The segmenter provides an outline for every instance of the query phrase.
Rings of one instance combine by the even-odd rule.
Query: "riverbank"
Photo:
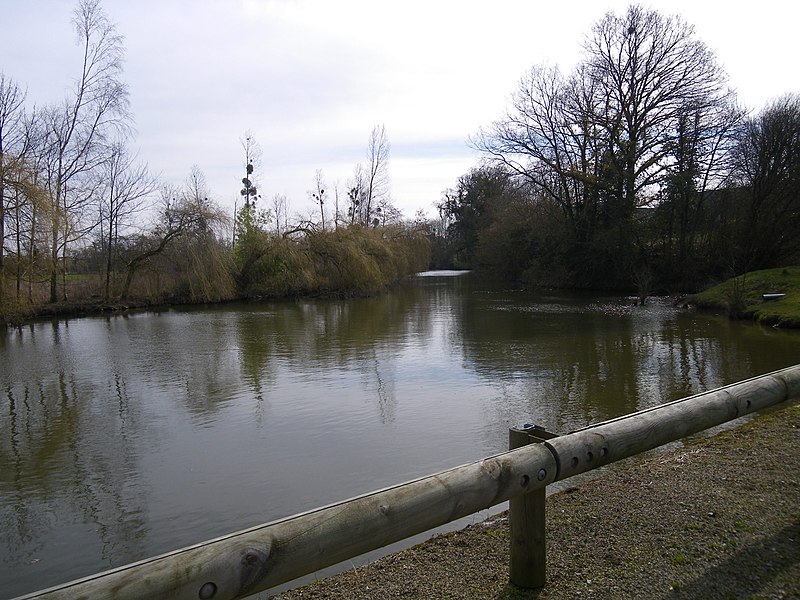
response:
[[[328,299],[337,300],[359,298],[374,296],[406,282],[417,274],[410,274],[390,282],[380,289],[373,292],[364,292],[356,290],[327,290],[323,289],[307,290],[303,293],[268,294],[262,295],[238,295],[201,302],[183,299],[163,300],[156,301],[140,298],[106,301],[99,300],[44,302],[14,306],[0,307],[0,326],[20,326],[35,322],[53,319],[65,319],[130,313],[136,311],[161,311],[173,308],[193,308],[241,303],[253,303],[266,300],[273,301],[291,301],[299,299]]]
[[[699,308],[723,312],[732,318],[752,320],[766,325],[790,328],[800,328],[800,267],[794,266],[749,272],[687,297],[686,302],[695,305]],[[764,294],[773,296],[771,300],[765,300]]]
[[[9,309],[4,313],[0,313],[0,326],[20,326],[35,322],[56,319],[66,319],[107,315],[128,314],[137,311],[161,311],[176,308],[184,309],[240,303],[244,304],[258,302],[265,300],[276,301],[290,301],[298,299],[346,299],[370,296],[372,294],[360,294],[353,292],[331,292],[317,291],[299,295],[295,294],[263,296],[237,296],[205,302],[196,302],[176,300],[170,301],[152,301],[141,299],[136,299],[113,301],[91,301],[79,302],[61,301],[54,303],[42,303]],[[403,283],[408,277],[388,285],[385,289]]]
[[[110,302],[66,302],[62,301],[55,303],[46,303],[10,308],[0,315],[0,325],[17,326],[48,319],[63,319],[112,314],[124,313],[132,310],[143,309],[155,310],[169,305],[157,304],[152,304],[142,301]]]
[[[752,320],[765,325],[788,328],[800,328],[800,267],[786,267],[748,273],[710,288],[702,292],[684,297],[679,303],[685,306],[692,305],[703,310],[721,312],[735,319]],[[0,307],[0,325],[16,326],[43,319],[66,318],[124,313],[133,310],[162,310],[168,308],[257,301],[262,299],[285,300],[296,298],[346,298],[370,296],[400,283],[415,275],[411,274],[398,277],[371,291],[360,290],[356,287],[329,289],[323,288],[283,293],[270,293],[251,295],[235,295],[199,303],[188,299],[179,299],[153,301],[140,298],[107,302],[95,299],[49,303],[43,301],[39,303]],[[777,299],[766,301],[762,297],[766,294],[784,294]]]
[[[800,405],[796,404],[759,417],[713,437],[687,443],[682,448],[645,460],[631,460],[631,465],[547,498],[547,585],[540,591],[524,591],[508,585],[508,523],[505,513],[457,532],[446,534],[377,561],[277,596],[282,600],[333,598],[347,599],[394,598],[524,599],[715,598],[800,598],[800,422]]]

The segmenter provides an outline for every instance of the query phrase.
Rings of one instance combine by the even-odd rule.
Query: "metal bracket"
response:
[[[530,439],[529,443],[539,443],[561,436],[559,434],[548,431],[543,427],[535,424],[526,423],[520,428],[511,428],[512,430],[521,434],[526,434]]]

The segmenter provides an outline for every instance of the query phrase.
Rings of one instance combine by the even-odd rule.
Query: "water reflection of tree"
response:
[[[511,381],[510,389],[518,397],[513,403],[521,418],[537,418],[553,428],[565,428],[579,422],[605,418],[633,410],[638,402],[639,383],[634,365],[637,357],[632,339],[630,318],[626,316],[595,318],[584,313],[580,305],[556,304],[539,304],[531,299],[476,294],[464,305],[461,317],[465,358],[481,375]]]
[[[238,371],[236,367],[237,357],[230,349],[235,342],[235,337],[230,329],[229,315],[212,313],[207,319],[192,319],[192,331],[187,331],[188,339],[171,341],[177,344],[181,356],[176,365],[170,363],[169,367],[177,367],[182,379],[182,386],[185,390],[182,400],[191,414],[206,419],[226,406],[237,396],[240,383]],[[264,407],[257,402],[256,406],[259,410]],[[190,352],[185,351],[190,348]]]
[[[800,356],[800,331],[783,331],[746,322],[731,321],[724,317],[701,313],[683,312],[664,325],[659,338],[653,342],[651,352],[660,357],[670,368],[661,369],[662,393],[666,399],[675,399],[776,370],[795,364]]]
[[[130,361],[129,370],[172,397],[196,419],[206,420],[229,403],[238,394],[239,376],[237,365],[236,336],[231,330],[229,312],[223,308],[169,312],[123,323],[114,322],[120,329],[112,338],[121,345],[124,339],[128,340]],[[124,346],[116,350],[123,354]]]
[[[0,446],[0,490],[6,499],[1,509],[2,570],[19,576],[27,571],[45,571],[48,575],[36,579],[41,587],[88,573],[48,569],[53,562],[64,563],[59,546],[81,548],[79,555],[85,563],[93,547],[99,547],[96,570],[142,558],[146,530],[142,498],[127,479],[137,472],[137,456],[130,428],[136,428],[136,413],[130,407],[124,383],[119,374],[112,374],[108,389],[103,391],[81,384],[74,372],[60,371],[51,377],[42,376],[38,382],[6,383],[4,395],[9,409],[0,421],[7,434]],[[12,596],[26,590],[11,590]]]
[[[594,304],[566,299],[543,300],[525,293],[509,294],[473,293],[462,306],[458,334],[462,337],[465,362],[484,378],[498,383],[499,394],[490,404],[488,419],[504,425],[530,420],[561,432],[682,397],[791,364],[790,345],[796,354],[800,337],[789,335],[783,359],[768,349],[776,337],[756,327],[681,311],[656,300],[648,307],[632,307],[621,301]]]
[[[365,387],[373,387],[373,393],[377,399],[377,408],[381,424],[385,425],[394,422],[396,416],[397,400],[395,388],[396,378],[394,374],[394,364],[389,357],[385,357],[389,360],[384,360],[384,351],[379,357],[378,350],[373,350],[373,357],[371,368],[366,369],[367,363],[362,364],[363,369],[362,373],[365,380]]]
[[[277,378],[277,371],[269,359],[273,354],[275,339],[272,313],[267,311],[250,311],[242,310],[236,313],[236,320],[235,345],[237,349],[238,359],[244,380],[248,383],[259,406],[263,409],[265,383],[274,382]]]
[[[240,366],[255,395],[264,394],[270,387],[279,385],[279,373],[309,374],[353,370],[360,373],[365,391],[374,398],[381,422],[393,421],[395,412],[395,378],[390,359],[398,339],[413,335],[426,335],[430,314],[419,306],[423,291],[415,285],[407,285],[390,291],[378,297],[346,300],[307,300],[267,303],[238,311],[236,332]],[[326,390],[335,396],[336,390]]]

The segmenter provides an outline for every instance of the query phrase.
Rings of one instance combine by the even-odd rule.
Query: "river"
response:
[[[532,422],[562,432],[800,362],[800,332],[776,330],[672,306],[670,299],[652,298],[645,307],[633,307],[633,298],[548,294],[488,287],[460,273],[427,273],[379,297],[350,300],[303,300],[225,305],[41,322],[0,332],[0,598],[13,597],[474,460],[507,449],[507,427]]]

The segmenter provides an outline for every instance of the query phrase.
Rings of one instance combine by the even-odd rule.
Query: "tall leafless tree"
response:
[[[800,161],[800,94],[789,94],[771,102],[763,111],[743,123],[738,136],[736,174],[738,182],[743,185],[745,194],[738,216],[738,262],[744,270],[772,267],[795,257],[800,250]]]
[[[127,86],[121,80],[124,47],[122,38],[103,12],[99,0],[80,0],[72,18],[82,52],[82,65],[74,89],[61,105],[51,107],[43,113],[45,126],[46,184],[51,201],[49,234],[50,238],[50,302],[58,300],[57,288],[59,260],[66,262],[68,246],[83,232],[80,221],[91,198],[92,188],[86,188],[86,176],[104,163],[111,138],[128,128],[129,119]]]
[[[249,235],[258,220],[257,200],[262,197],[259,193],[255,175],[260,167],[262,151],[252,132],[248,131],[239,140],[245,155],[245,176],[241,181],[243,188],[239,191],[244,201],[240,208],[234,207],[233,232],[233,244],[237,244],[240,239]]]
[[[17,300],[21,299],[23,277],[27,277],[27,297],[29,302],[33,302],[33,280],[37,275],[39,254],[46,254],[47,240],[43,238],[41,222],[47,223],[50,203],[47,191],[42,186],[41,174],[45,160],[43,148],[43,125],[38,112],[34,109],[26,115],[23,125],[24,137],[21,154],[16,155],[11,177],[13,198],[10,204],[10,211],[5,214],[11,224],[12,230],[14,252],[16,256],[15,275]]]
[[[141,235],[126,260],[126,277],[120,294],[123,299],[128,297],[134,277],[139,270],[155,257],[163,253],[180,239],[194,237],[207,241],[215,236],[215,231],[229,220],[220,208],[209,198],[205,177],[202,171],[195,164],[182,188],[166,185],[161,187],[161,196],[153,223],[146,234]]]
[[[503,119],[494,123],[489,131],[481,131],[474,141],[477,147],[494,159],[508,167],[512,172],[522,176],[538,187],[541,192],[560,205],[571,221],[575,221],[584,203],[580,195],[580,185],[581,175],[586,176],[591,172],[583,163],[591,159],[591,153],[573,143],[574,134],[571,128],[566,104],[567,92],[567,83],[557,67],[538,66],[533,68],[522,79],[512,96],[512,106]],[[592,127],[577,120],[578,124],[588,133],[592,131]]]
[[[633,262],[647,260],[646,247],[637,235],[636,209],[649,205],[664,197],[660,192],[683,177],[696,186],[701,180],[708,184],[718,167],[724,141],[737,117],[725,75],[711,50],[695,36],[694,28],[677,17],[667,17],[634,4],[621,16],[609,13],[595,25],[583,44],[584,58],[569,76],[564,77],[556,67],[536,66],[521,81],[506,115],[476,137],[473,144],[495,161],[503,164],[560,207],[571,233],[573,250],[567,253],[573,265],[591,277],[601,272],[592,261],[616,262],[616,271],[641,268]]]
[[[364,180],[364,200],[361,208],[363,223],[369,224],[372,217],[372,212],[380,200],[388,199],[390,185],[388,167],[390,146],[384,125],[373,127],[369,140],[367,152],[367,168]]]
[[[319,207],[321,219],[321,230],[325,231],[326,227],[325,222],[325,209],[324,204],[326,199],[323,173],[321,169],[317,169],[315,173],[315,189],[309,193],[315,202]]]
[[[281,236],[288,228],[288,218],[289,206],[287,198],[284,194],[277,193],[273,195],[271,203],[271,212],[275,221],[275,232],[277,236]]]
[[[26,146],[24,105],[25,95],[17,83],[0,72],[0,306],[4,302],[5,286],[6,223],[8,210],[12,210],[11,197],[18,197],[21,184],[19,174],[23,172],[22,167]]]
[[[735,134],[745,113],[732,100],[728,103],[696,108],[688,108],[677,120],[670,164],[661,183],[657,209],[663,260],[662,268],[666,276],[684,289],[691,289],[703,283],[695,278],[704,278],[698,256],[714,255],[715,237],[708,224],[709,200],[718,195],[717,190],[731,183],[730,177],[735,153]],[[703,268],[714,268],[707,261]]]
[[[596,94],[605,108],[598,121],[608,133],[615,146],[611,155],[612,160],[622,176],[623,201],[629,211],[646,201],[642,191],[662,180],[664,172],[673,161],[672,152],[680,119],[689,111],[702,110],[725,101],[730,93],[726,86],[727,76],[718,63],[712,50],[696,37],[694,27],[676,16],[664,16],[656,11],[633,4],[622,17],[609,12],[594,28],[584,44],[588,74],[597,83]]]
[[[110,300],[115,258],[121,233],[130,225],[133,218],[147,208],[146,204],[149,197],[158,187],[157,178],[149,172],[147,165],[136,163],[136,157],[130,154],[125,140],[117,140],[111,146],[110,153],[99,174],[103,185],[100,197],[99,211],[101,234],[104,240],[105,270],[104,297],[106,301]]]
[[[258,197],[258,191],[254,175],[259,169],[261,162],[262,151],[252,132],[248,131],[240,138],[240,142],[245,153],[245,176],[242,180],[243,188],[240,193],[244,199],[244,207],[249,210],[255,203]]]

